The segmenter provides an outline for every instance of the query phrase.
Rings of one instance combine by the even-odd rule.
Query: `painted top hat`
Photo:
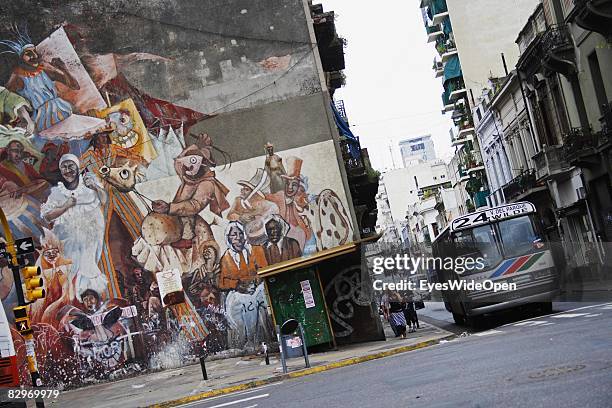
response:
[[[301,178],[301,171],[303,160],[297,157],[293,156],[289,156],[286,160],[286,175],[281,175],[282,178],[292,180],[298,179],[299,181]]]
[[[259,195],[260,197],[265,198],[265,197],[261,190],[264,187],[267,180],[267,174],[264,169],[258,168],[255,175],[249,180],[241,180],[237,181],[237,184],[248,188],[252,190],[252,192],[247,199],[251,198],[255,194]]]

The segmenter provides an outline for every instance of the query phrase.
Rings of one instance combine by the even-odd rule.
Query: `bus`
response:
[[[456,262],[450,267],[440,262],[435,268],[437,283],[464,282],[472,285],[455,286],[451,289],[441,291],[446,309],[452,314],[456,323],[476,327],[482,315],[529,304],[535,304],[547,312],[552,311],[552,299],[559,294],[559,278],[556,270],[550,243],[545,240],[541,221],[536,213],[536,207],[531,202],[519,202],[481,210],[453,219],[432,243],[432,254],[435,259],[451,259]],[[456,260],[477,259],[477,263],[461,268],[456,267],[463,263]],[[490,288],[494,283],[499,288],[505,283],[510,290],[494,290]],[[475,287],[474,283],[480,283],[480,287]]]

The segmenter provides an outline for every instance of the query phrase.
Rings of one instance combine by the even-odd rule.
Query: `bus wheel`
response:
[[[465,318],[464,316],[456,313],[452,313],[453,317],[454,320],[457,325],[463,325],[466,323]]]

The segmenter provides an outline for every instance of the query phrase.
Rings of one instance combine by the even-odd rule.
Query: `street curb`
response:
[[[456,337],[455,333],[437,339],[425,341],[410,345],[399,347],[384,351],[366,355],[342,360],[285,374],[275,375],[271,377],[213,390],[148,406],[145,408],[168,408],[213,397],[246,390],[281,381],[288,379],[301,377],[334,369],[361,363],[427,347],[439,344],[442,340],[446,340]]]

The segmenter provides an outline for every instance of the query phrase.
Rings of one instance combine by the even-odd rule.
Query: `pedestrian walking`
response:
[[[398,292],[393,292],[390,297],[389,302],[389,321],[392,327],[395,326],[397,333],[396,337],[406,338],[406,320],[404,314],[404,309],[402,299]]]
[[[410,292],[407,297],[406,304],[405,313],[408,324],[412,327],[410,332],[413,332],[420,328],[417,312],[416,313],[417,306],[414,300],[414,293]]]

